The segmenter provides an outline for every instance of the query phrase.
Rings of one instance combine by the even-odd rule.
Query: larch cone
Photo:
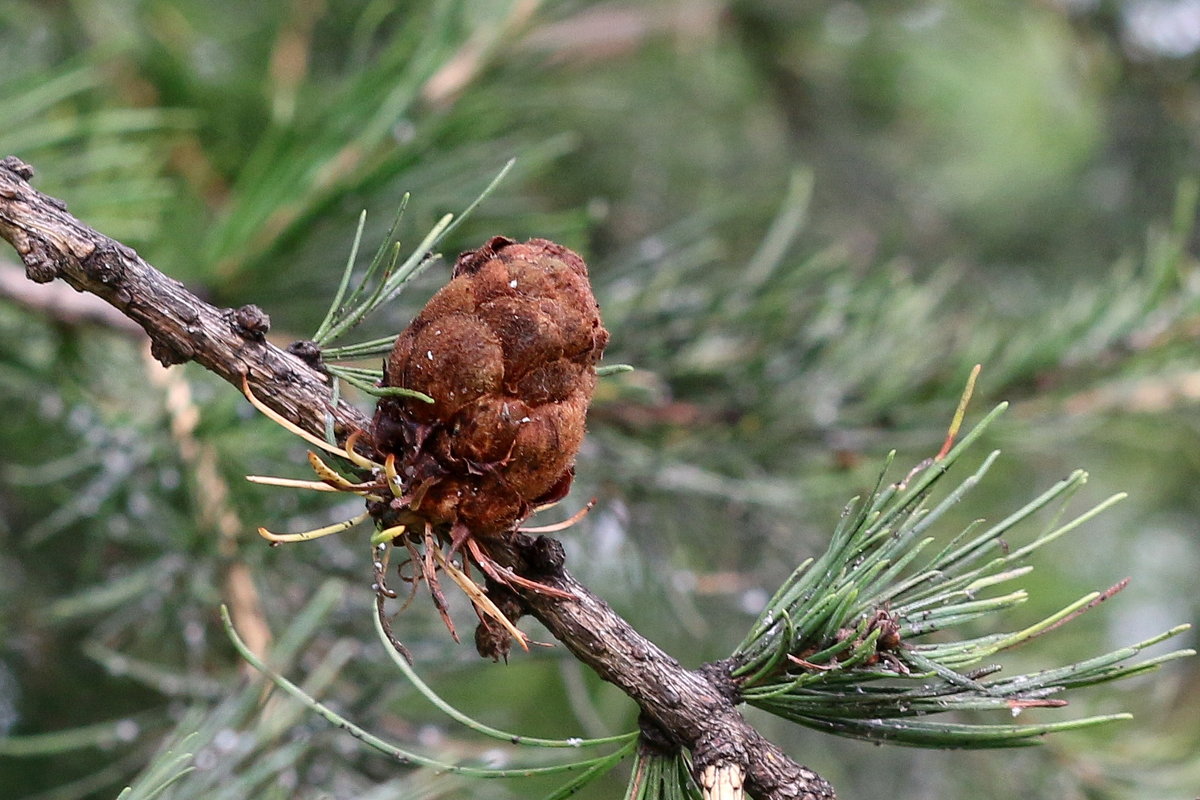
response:
[[[379,402],[371,429],[377,451],[393,455],[406,491],[395,508],[435,526],[450,526],[454,540],[506,537],[536,508],[565,497],[573,478],[575,458],[584,437],[586,415],[596,382],[595,367],[608,340],[582,259],[570,249],[541,238],[522,243],[495,236],[479,249],[458,256],[451,281],[438,291],[398,338],[385,365],[385,386],[418,390],[435,399],[432,404],[408,397],[387,397]]]

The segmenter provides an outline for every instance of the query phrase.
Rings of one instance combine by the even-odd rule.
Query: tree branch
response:
[[[333,399],[328,377],[301,359],[265,341],[269,319],[253,305],[236,310],[215,308],[145,262],[134,250],[95,231],[70,215],[63,203],[30,187],[33,170],[12,155],[0,161],[0,236],[12,244],[25,266],[27,278],[42,284],[59,278],[77,290],[98,295],[148,333],[156,359],[167,365],[193,360],[240,389],[245,379],[257,396],[284,418],[321,437],[330,415],[339,441],[354,430],[367,429],[370,420],[355,407]],[[561,545],[554,539],[519,536],[510,552],[495,554],[501,562],[571,595],[570,600],[522,590],[521,598],[528,609],[576,656],[638,703],[644,718],[669,745],[691,750],[696,777],[708,797],[736,797],[740,780],[757,800],[834,800],[829,784],[762,737],[737,711],[737,691],[726,664],[689,670],[637,632],[607,604],[565,571]]]
[[[36,191],[27,182],[33,170],[11,155],[0,161],[0,235],[16,249],[30,280],[43,284],[58,278],[79,291],[98,295],[148,333],[156,359],[167,366],[193,360],[239,388],[244,377],[256,394],[278,413],[318,436],[324,436],[326,414],[331,414],[338,437],[367,424],[363,413],[342,401],[334,405],[328,378],[298,358],[264,341],[270,319],[254,306],[221,310],[199,299],[181,284],[148,265],[134,250],[95,231],[70,215],[62,202]]]

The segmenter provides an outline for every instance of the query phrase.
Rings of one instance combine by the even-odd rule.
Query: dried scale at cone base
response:
[[[586,263],[571,250],[541,238],[522,243],[496,236],[479,249],[462,254],[455,264],[452,281],[439,290],[396,341],[385,367],[384,385],[416,390],[433,397],[433,404],[402,396],[381,399],[371,429],[377,451],[393,455],[406,493],[393,501],[393,513],[438,527],[449,526],[454,543],[507,537],[537,507],[563,498],[571,485],[574,460],[585,433],[585,418],[596,380],[595,367],[608,340],[588,279]]]

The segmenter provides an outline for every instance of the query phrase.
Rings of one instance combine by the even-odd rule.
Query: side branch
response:
[[[331,415],[339,442],[355,430],[366,429],[370,422],[358,409],[334,399],[327,376],[304,361],[264,340],[269,320],[256,306],[222,310],[202,301],[183,286],[146,263],[134,250],[101,234],[70,215],[62,202],[42,194],[28,185],[33,170],[12,156],[0,160],[0,236],[15,247],[30,279],[41,284],[60,278],[78,291],[100,296],[150,335],[154,355],[166,366],[193,360],[240,389],[245,378],[256,395],[287,420],[321,437]],[[520,573],[532,571],[541,582],[563,591],[570,599],[518,589],[526,606],[573,654],[636,701],[650,725],[671,746],[687,748],[692,753],[696,776],[708,797],[736,797],[727,776],[744,776],[745,789],[759,800],[834,800],[830,785],[762,737],[738,712],[736,690],[727,670],[718,665],[690,671],[636,631],[607,604],[563,570],[562,546],[553,539],[519,537],[513,552],[495,555]]]

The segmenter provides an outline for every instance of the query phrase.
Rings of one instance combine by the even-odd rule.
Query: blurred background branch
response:
[[[418,197],[400,234],[415,241],[442,212],[461,209],[514,153],[517,170],[444,251],[468,249],[495,232],[557,239],[587,256],[613,341],[608,358],[640,368],[601,383],[577,492],[602,502],[566,544],[576,573],[665,649],[702,662],[725,656],[801,556],[820,553],[847,497],[873,486],[878,458],[895,446],[906,464],[935,452],[967,367],[986,362],[979,403],[1011,398],[1014,410],[985,439],[1007,451],[971,508],[949,511],[948,531],[976,516],[996,517],[1082,464],[1092,501],[1128,489],[1132,499],[1088,525],[1088,542],[1106,558],[1061,560],[1044,553],[1012,626],[1027,625],[1096,587],[1133,577],[1119,603],[1066,627],[1052,648],[1034,640],[1016,658],[1038,665],[1111,649],[1199,616],[1191,583],[1197,567],[1196,275],[1193,190],[1200,100],[1191,2],[928,3],[913,7],[864,2],[494,3],[276,2],[17,0],[0,5],[1,148],[40,166],[43,190],[219,305],[267,305],[282,344],[317,328],[363,207],[372,210],[365,241],[378,241],[404,191]],[[165,392],[148,382],[141,347],[118,332],[55,319],[8,298],[0,303],[0,394],[12,423],[0,427],[0,731],[26,736],[122,722],[121,735],[74,739],[0,762],[0,783],[19,797],[113,797],[193,708],[214,717],[210,744],[195,744],[198,772],[239,796],[418,796],[440,790],[394,781],[385,758],[346,750],[323,728],[288,727],[288,758],[259,759],[240,733],[251,717],[224,716],[206,688],[238,668],[212,610],[226,592],[227,557],[172,430]],[[1135,730],[1070,733],[1038,751],[994,754],[886,750],[763,722],[762,729],[852,796],[1177,798],[1200,781],[1200,677],[1192,658],[1133,688],[1092,688],[1072,701],[1082,715],[1139,706]],[[445,664],[438,687],[493,723],[550,735],[574,735],[577,712],[613,731],[630,728],[636,710],[591,677],[560,681],[572,662],[553,651],[511,663],[502,673],[449,646],[431,615],[410,613],[403,633],[418,659]],[[364,640],[367,596],[358,549],[337,540],[268,554],[243,530],[232,559],[247,566],[276,640],[327,579],[341,589],[290,674],[312,674],[336,648]],[[301,462],[303,451],[200,370],[186,368],[199,443],[210,448],[241,519],[303,529],[348,515],[310,497],[245,486],[240,477]],[[382,653],[363,651],[340,667],[323,696],[365,724],[455,755],[479,751],[410,705],[412,691],[389,680]],[[445,276],[436,272],[363,329],[364,337],[394,334]],[[616,778],[584,790],[597,798],[620,793]]]

